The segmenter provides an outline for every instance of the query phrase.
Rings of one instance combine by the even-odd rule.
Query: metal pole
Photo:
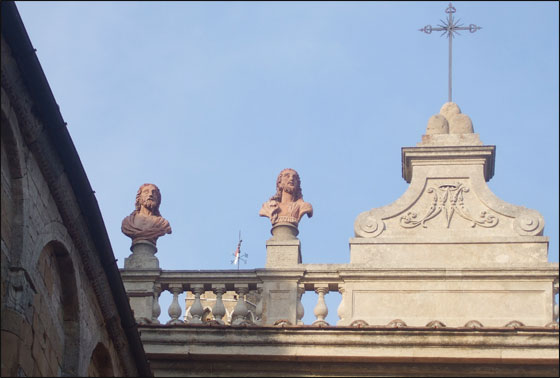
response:
[[[452,102],[452,45],[453,33],[450,31],[448,35],[449,41],[449,76],[448,81],[449,85],[448,90],[448,102]],[[449,17],[451,21],[451,12],[449,16]]]

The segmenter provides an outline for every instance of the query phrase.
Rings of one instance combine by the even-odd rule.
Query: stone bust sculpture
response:
[[[166,234],[171,234],[172,230],[168,221],[162,217],[159,211],[159,207],[161,203],[161,195],[158,187],[153,184],[146,183],[141,186],[138,191],[136,196],[135,209],[130,215],[123,219],[121,229],[123,233],[132,239],[132,246],[141,240],[151,242],[155,246],[158,238]]]
[[[289,223],[297,227],[300,220],[305,214],[312,218],[313,210],[311,204],[303,201],[300,178],[297,172],[292,169],[288,168],[281,171],[276,182],[276,193],[270,199],[262,205],[259,215],[270,218],[273,227],[279,223]]]

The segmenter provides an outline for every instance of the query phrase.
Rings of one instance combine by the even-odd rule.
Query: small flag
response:
[[[239,233],[239,241],[237,247],[237,248],[233,254],[234,258],[235,259],[231,261],[232,264],[237,265],[237,266],[239,270],[239,261],[244,261],[242,262],[246,263],[246,258],[248,257],[247,253],[241,254],[241,242],[242,244],[241,235],[241,230]]]
[[[234,253],[234,262],[233,260],[232,264],[238,264],[240,253],[240,246],[241,242],[239,242],[236,251]]]

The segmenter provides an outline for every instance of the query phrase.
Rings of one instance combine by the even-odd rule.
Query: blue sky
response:
[[[437,32],[427,35],[417,30],[428,24],[435,26],[445,17],[446,2],[16,2],[23,20],[96,195],[119,267],[130,253],[130,239],[120,232],[121,220],[133,210],[136,190],[144,182],[156,183],[162,192],[161,214],[170,222],[174,232],[159,239],[157,256],[163,269],[229,269],[240,229],[248,261],[241,269],[265,267],[265,242],[270,236],[270,220],[257,216],[261,205],[275,192],[275,178],[281,169],[291,167],[300,173],[304,198],[314,206],[314,217],[300,221],[303,263],[349,263],[349,245],[355,218],[360,212],[392,203],[409,187],[401,176],[401,148],[417,145],[430,117],[447,101],[448,40]],[[462,22],[482,26],[476,33],[463,32],[453,42],[453,99],[470,118],[484,145],[496,145],[495,175],[488,184],[494,195],[507,202],[537,210],[545,217],[545,236],[550,237],[549,261],[558,262],[558,133],[559,125],[558,2],[457,2],[453,3]],[[312,321],[312,308],[307,306],[304,321]],[[330,321],[335,322],[336,309],[330,305]],[[162,304],[162,318],[167,317],[167,306]]]

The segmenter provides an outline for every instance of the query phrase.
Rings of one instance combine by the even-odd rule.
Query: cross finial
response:
[[[435,28],[430,25],[427,25],[423,28],[418,30],[430,34],[434,31],[442,31],[441,36],[446,35],[449,41],[449,68],[448,91],[448,102],[452,102],[452,41],[455,34],[460,35],[458,30],[467,30],[472,33],[473,33],[482,28],[472,23],[467,27],[466,27],[459,23],[461,19],[455,20],[452,14],[456,12],[456,10],[451,1],[445,11],[448,15],[447,20],[440,20],[441,23]]]

